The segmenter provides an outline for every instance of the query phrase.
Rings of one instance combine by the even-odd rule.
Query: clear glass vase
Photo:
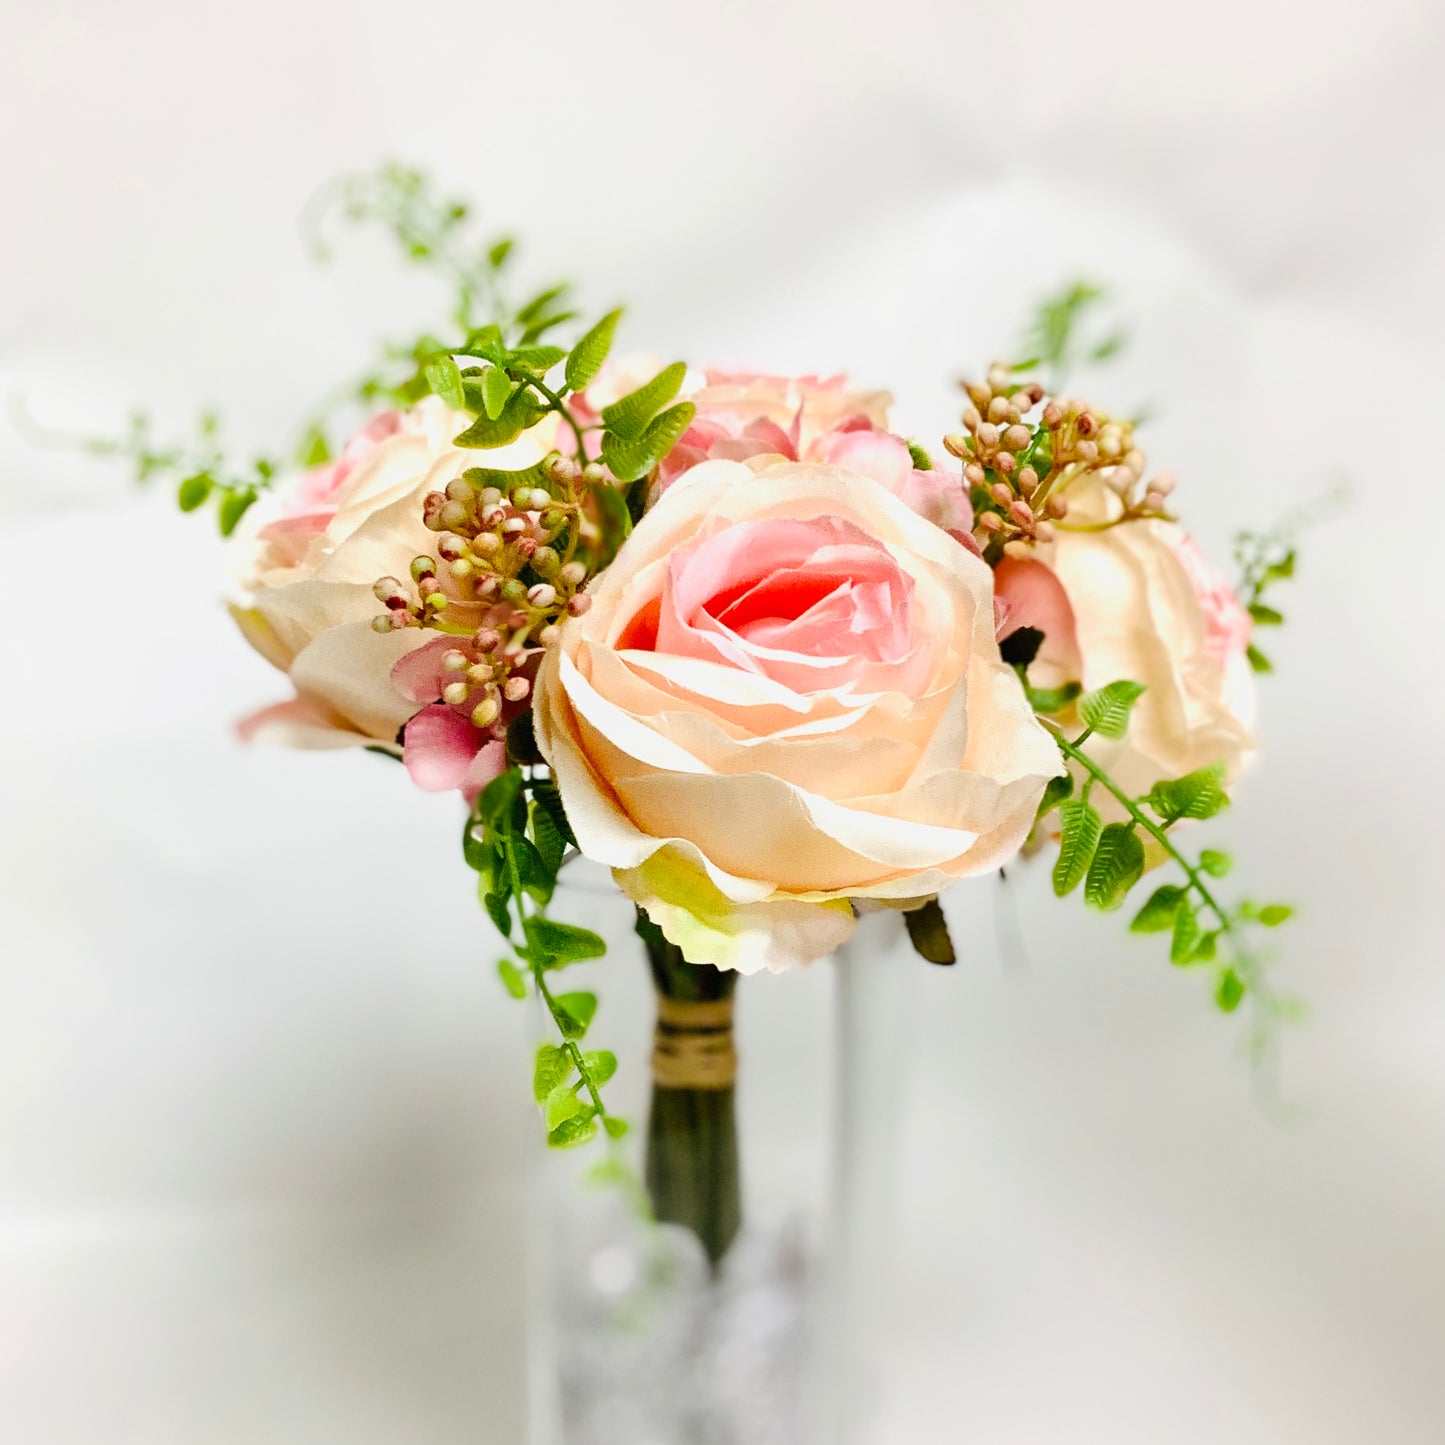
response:
[[[702,997],[678,1004],[653,958],[650,1010],[654,1015],[652,1095],[630,1139],[639,1179],[647,1181],[660,1222],[648,1221],[625,1189],[588,1184],[589,1160],[539,1152],[531,1210],[530,1445],[868,1445],[875,1437],[879,1343],[874,1335],[891,1247],[910,1014],[918,969],[896,913],[861,918],[855,940],[799,988],[765,977],[740,981],[736,1052],[730,1027],[731,1002],[712,996],[715,980],[703,980]],[[772,1106],[800,1090],[788,1044],[812,1026],[822,1009],[806,1073],[821,1069],[821,1085],[792,1109]],[[769,993],[786,991],[795,1017],[780,1032],[769,1017]]]

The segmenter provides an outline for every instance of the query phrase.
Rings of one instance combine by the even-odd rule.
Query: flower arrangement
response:
[[[447,332],[393,348],[346,393],[361,422],[333,454],[326,414],[306,426],[300,466],[227,467],[208,420],[196,448],[157,447],[143,421],[119,444],[145,475],[175,473],[183,509],[215,504],[222,531],[245,547],[244,594],[231,609],[244,638],[288,678],[291,695],[247,719],[242,734],[313,748],[361,747],[400,759],[416,787],[461,794],[463,852],[507,951],[497,969],[510,994],[541,999],[556,1031],[535,1057],[534,1092],[553,1146],[614,1141],[606,1172],[631,1177],[616,1144],[628,1130],[606,1101],[617,1057],[590,1044],[596,994],[562,985],[567,966],[602,955],[602,938],[548,911],[563,867],[578,852],[605,865],[634,905],[661,999],[647,1183],[657,1213],[692,1225],[716,1259],[737,1227],[730,1001],[737,976],[806,965],[838,949],[863,909],[898,909],[917,951],[935,964],[955,961],[938,894],[1020,857],[1050,857],[1055,892],[1113,912],[1152,874],[1129,928],[1166,935],[1170,962],[1207,975],[1220,1010],[1255,1004],[1260,1036],[1285,1006],[1270,990],[1254,937],[1290,911],[1225,896],[1228,855],[1194,843],[1188,824],[1218,815],[1253,751],[1254,672],[1268,669],[1254,630],[1281,620],[1265,593],[1293,570],[1294,548],[1279,534],[1245,538],[1239,588],[1215,570],[1179,522],[1172,478],[1150,471],[1133,422],[1047,388],[1038,376],[1064,357],[1092,292],[1078,287],[1050,300],[1036,329],[1036,355],[965,383],[959,430],[928,446],[891,430],[888,395],[833,376],[771,377],[613,359],[620,311],[581,325],[562,286],[507,306],[510,242],[473,240],[467,208],[437,200],[420,174],[395,167],[340,186],[345,214],[389,223],[411,258],[440,269],[456,292]]]

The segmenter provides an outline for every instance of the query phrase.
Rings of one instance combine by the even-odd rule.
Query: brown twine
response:
[[[688,1001],[658,996],[658,1018],[651,1061],[654,1083],[661,1088],[719,1090],[733,1086],[737,1071],[737,1058],[732,1041],[733,1003],[731,999]]]

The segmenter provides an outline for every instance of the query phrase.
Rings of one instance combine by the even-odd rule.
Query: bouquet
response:
[[[633,906],[659,998],[644,1194],[654,1215],[692,1228],[716,1262],[741,1221],[731,1000],[739,977],[809,965],[840,948],[863,910],[897,910],[918,953],[936,965],[956,958],[938,895],[1020,858],[1051,869],[1054,891],[1107,913],[1131,904],[1129,929],[1161,935],[1170,963],[1205,978],[1220,1010],[1255,1005],[1259,1040],[1286,1005],[1271,992],[1255,939],[1290,913],[1227,893],[1228,855],[1195,842],[1192,825],[1220,813],[1253,751],[1254,674],[1268,668],[1254,632],[1282,620],[1265,594],[1295,563],[1286,535],[1246,535],[1231,584],[1184,531],[1173,479],[1149,467],[1133,420],[1049,388],[1096,293],[1074,286],[1044,306],[1029,355],[964,383],[955,429],[934,440],[895,433],[888,394],[830,374],[786,378],[613,356],[621,312],[579,318],[562,286],[510,306],[511,242],[474,240],[466,207],[437,200],[420,174],[393,168],[340,188],[343,213],[390,223],[409,255],[448,276],[456,296],[446,329],[391,348],[345,395],[359,417],[339,447],[332,413],[307,424],[298,467],[227,465],[208,420],[195,447],[158,447],[143,420],[122,444],[146,474],[174,472],[183,509],[216,505],[221,529],[244,549],[243,587],[231,610],[243,637],[287,678],[287,694],[243,723],[242,734],[314,749],[363,748],[399,761],[417,788],[457,792],[462,850],[505,951],[496,968],[508,993],[541,1000],[555,1033],[537,1052],[532,1086],[552,1146],[607,1145],[602,1172],[637,1189],[608,1085],[620,1061],[592,1037],[597,994],[567,985],[567,968],[605,952],[600,936],[549,911],[561,872],[578,853],[606,866]]]

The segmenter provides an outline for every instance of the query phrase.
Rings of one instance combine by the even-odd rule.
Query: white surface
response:
[[[966,962],[924,978],[905,1174],[907,1214],[889,1354],[890,1442],[1434,1445],[1445,1433],[1445,973],[1431,913],[1441,892],[1438,410],[1442,387],[1442,12],[1427,0],[998,6],[781,4],[575,6],[100,3],[3,4],[0,364],[45,413],[113,424],[138,400],[177,422],[215,400],[246,445],[266,446],[384,330],[403,331],[433,294],[363,239],[318,275],[297,244],[292,219],[320,180],[388,154],[421,160],[529,235],[536,273],[580,272],[595,303],[630,300],[625,343],[705,359],[852,370],[899,392],[904,425],[934,436],[952,424],[951,376],[1008,348],[1041,288],[1082,270],[1114,282],[1135,343],[1093,389],[1105,404],[1158,403],[1150,452],[1182,475],[1190,518],[1217,552],[1235,523],[1269,519],[1347,474],[1357,507],[1309,537],[1262,705],[1266,761],[1223,825],[1250,888],[1302,902],[1284,971],[1314,1011],[1286,1048],[1287,1124],[1256,1107],[1227,1023],[1147,944],[1021,877],[1013,893],[1029,964],[1001,964],[986,884],[952,902]],[[210,528],[102,470],[2,439],[6,619],[0,726],[0,1439],[22,1445],[519,1441],[527,1018],[500,996],[445,799],[417,797],[378,760],[241,751],[227,727],[278,685],[228,631]],[[819,1108],[824,976],[752,983],[742,1004],[753,1183],[817,1163],[781,1143]],[[623,952],[607,968],[602,1028],[640,1060],[645,1028],[639,966]]]

